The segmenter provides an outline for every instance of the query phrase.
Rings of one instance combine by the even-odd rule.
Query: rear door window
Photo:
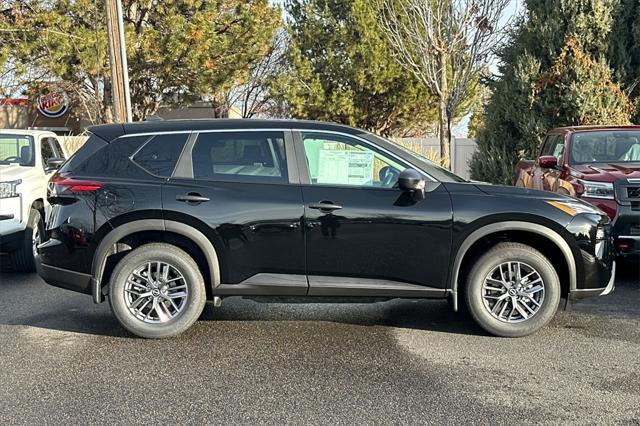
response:
[[[275,183],[288,183],[287,164],[283,132],[273,131],[271,132],[222,132],[200,133],[198,136],[192,151],[192,158],[194,178],[200,180]]]
[[[132,160],[148,172],[154,175],[164,177],[169,177],[172,175],[185,144],[189,134],[168,134],[155,136],[150,140],[133,156]]]

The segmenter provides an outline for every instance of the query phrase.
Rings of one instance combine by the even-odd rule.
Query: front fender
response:
[[[457,298],[458,290],[458,283],[460,271],[465,255],[474,244],[482,238],[491,234],[506,231],[522,231],[534,233],[542,236],[553,242],[561,251],[568,266],[570,291],[576,290],[577,284],[577,280],[576,263],[571,248],[565,239],[556,231],[546,226],[535,223],[523,221],[504,221],[485,225],[473,231],[462,241],[457,250],[453,261],[450,285],[454,310],[458,311],[458,302]]]

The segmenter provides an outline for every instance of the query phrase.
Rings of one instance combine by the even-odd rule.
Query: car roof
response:
[[[88,128],[90,132],[106,140],[111,141],[123,135],[147,133],[177,132],[182,131],[217,130],[237,129],[238,131],[256,129],[280,129],[323,130],[336,131],[349,134],[361,134],[366,132],[359,129],[339,124],[317,121],[302,120],[254,119],[187,119],[185,120],[169,120],[147,121],[128,123],[120,123],[92,126]]]
[[[640,130],[640,125],[584,125],[582,126],[571,126],[559,127],[552,129],[549,133],[565,132],[572,133],[578,132],[599,131],[606,131],[608,130],[613,131],[636,130]]]
[[[15,134],[32,136],[34,137],[46,134],[47,135],[56,135],[53,132],[44,130],[24,129],[16,129],[0,128],[0,134]]]

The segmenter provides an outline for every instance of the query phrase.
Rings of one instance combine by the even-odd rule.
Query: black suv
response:
[[[341,125],[303,121],[219,120],[186,120],[92,126],[87,143],[51,178],[47,196],[52,208],[46,220],[46,241],[38,245],[39,274],[50,284],[92,295],[97,304],[108,298],[113,312],[124,327],[138,336],[158,338],[183,333],[199,316],[208,298],[217,306],[225,296],[305,297],[311,302],[343,299],[371,301],[399,298],[448,298],[455,309],[464,304],[476,321],[487,331],[498,336],[524,336],[544,326],[554,315],[561,300],[608,294],[613,288],[615,271],[609,218],[597,209],[574,198],[543,192],[469,182],[371,133]]]

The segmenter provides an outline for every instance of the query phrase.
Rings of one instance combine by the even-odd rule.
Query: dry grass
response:
[[[68,158],[75,153],[86,141],[89,138],[86,136],[63,136],[59,138],[60,142],[65,153]]]
[[[449,168],[450,164],[450,157],[448,156],[442,159],[440,158],[440,154],[438,149],[428,146],[424,144],[419,141],[411,140],[393,139],[394,143],[423,157],[445,168]]]

